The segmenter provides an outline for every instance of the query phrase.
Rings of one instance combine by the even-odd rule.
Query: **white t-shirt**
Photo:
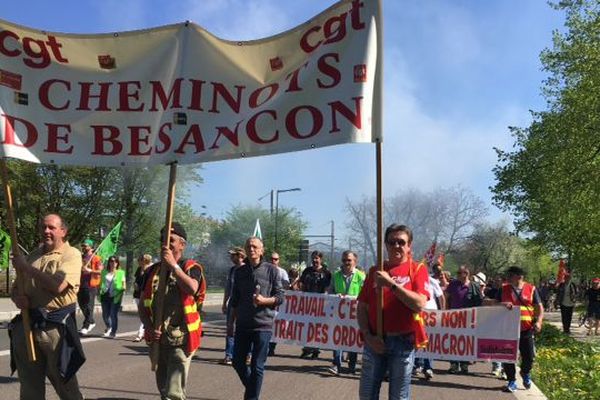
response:
[[[108,287],[108,291],[107,292],[109,297],[114,297],[113,281],[115,276],[114,272],[108,272],[105,276],[106,283]]]
[[[289,276],[286,270],[279,266],[277,266],[279,274],[280,279],[282,280],[282,284],[285,290],[290,285]]]
[[[426,309],[438,309],[436,298],[443,296],[443,292],[440,285],[438,280],[430,276],[429,279],[430,291],[431,295],[425,306]]]

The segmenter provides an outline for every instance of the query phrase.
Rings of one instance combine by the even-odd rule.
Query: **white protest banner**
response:
[[[424,315],[429,342],[427,349],[416,352],[416,356],[440,360],[489,361],[514,362],[517,356],[520,328],[520,313],[518,307],[510,311],[503,306],[448,310],[425,310]],[[284,300],[275,319],[272,340],[276,342],[327,349],[361,352],[364,341],[357,324],[357,302],[356,298],[302,292],[286,291]]]
[[[280,307],[274,322],[272,341],[328,349],[336,349],[362,352],[363,340],[356,321],[357,301],[354,297],[342,297],[335,295],[320,294],[290,291],[286,291],[284,301]]]
[[[191,22],[138,31],[90,35],[51,33],[24,27],[0,20],[0,157],[11,157],[39,163],[104,166],[164,164],[176,161],[183,164],[288,152],[346,143],[373,142],[381,137],[381,57],[379,0],[342,0],[301,26],[271,37],[253,41],[228,41],[219,39]]]
[[[473,361],[485,361],[514,362],[517,358],[520,330],[520,311],[518,307],[509,310],[502,306],[483,307],[449,310],[426,310],[423,314],[429,341],[427,348],[416,353],[416,357],[430,358],[440,360]]]

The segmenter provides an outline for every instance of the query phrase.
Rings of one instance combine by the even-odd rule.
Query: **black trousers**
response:
[[[520,366],[522,375],[526,375],[530,374],[535,356],[535,349],[533,329],[522,332],[521,333],[519,344],[519,349],[521,360],[521,364]],[[508,380],[511,381],[515,380],[516,371],[515,364],[511,363],[502,363]]]
[[[563,332],[566,333],[570,333],[570,330],[574,307],[571,307],[560,305],[561,313],[561,317],[563,328]]]
[[[77,296],[79,306],[82,312],[84,319],[82,328],[88,328],[92,324],[94,324],[94,311],[95,299],[97,292],[97,288],[84,287],[79,289]]]

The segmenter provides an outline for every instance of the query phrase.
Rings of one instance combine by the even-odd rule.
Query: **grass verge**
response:
[[[532,373],[533,380],[543,393],[551,400],[598,400],[600,396],[600,345],[578,341],[565,335],[557,327],[545,323],[541,334],[536,339],[536,359]]]

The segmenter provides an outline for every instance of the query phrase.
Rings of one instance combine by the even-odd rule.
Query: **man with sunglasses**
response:
[[[282,288],[287,291],[290,287],[290,279],[288,273],[280,264],[280,255],[276,252],[272,252],[270,259],[271,263],[276,266],[282,283]],[[276,342],[270,342],[269,346],[268,357],[275,356],[277,344]]]
[[[205,295],[206,287],[202,266],[194,260],[183,258],[187,242],[187,235],[183,226],[176,222],[172,222],[168,246],[163,245],[161,253],[161,261],[150,266],[144,274],[138,312],[145,329],[145,338],[148,344],[159,342],[159,358],[156,371],[156,382],[162,399],[186,399],[186,384],[191,360],[201,341],[201,325],[199,307]],[[153,300],[158,287],[161,268],[167,268],[166,292],[163,304],[163,319],[155,331],[153,318],[156,314],[156,304]],[[167,229],[163,228],[161,232],[161,242],[163,244]]]
[[[392,224],[385,230],[385,241],[388,258],[384,263],[384,270],[380,271],[376,266],[370,269],[358,298],[358,324],[365,341],[359,390],[359,400],[374,400],[379,398],[380,388],[385,375],[389,372],[389,399],[398,400],[408,400],[410,396],[411,373],[413,368],[415,343],[419,333],[415,313],[422,311],[429,297],[428,272],[424,265],[413,262],[411,255],[412,232],[406,225]],[[383,337],[377,335],[378,286],[383,292]]]
[[[280,264],[280,256],[277,252],[273,252],[270,259],[271,263],[276,266],[280,275],[282,282],[283,289],[285,290],[289,289],[290,281],[289,276],[287,272]]]

